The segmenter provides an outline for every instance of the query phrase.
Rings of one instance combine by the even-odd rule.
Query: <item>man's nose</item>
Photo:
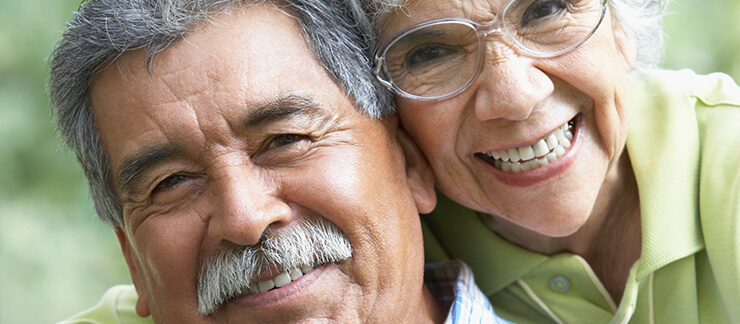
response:
[[[264,171],[260,171],[258,167],[241,165],[242,166],[228,166],[219,171],[219,175],[213,179],[213,194],[211,198],[214,203],[208,223],[208,236],[216,245],[231,244],[242,246],[256,244],[269,225],[278,226],[284,226],[293,220],[293,213],[291,207],[279,195],[280,190],[278,182],[266,175]]]
[[[488,36],[486,44],[487,48],[482,69],[476,83],[477,87],[475,94],[475,116],[480,120],[502,119],[518,121],[525,120],[530,116],[536,105],[552,93],[554,87],[548,76],[542,71],[533,66],[533,60],[517,54],[513,48],[502,42],[496,37]]]

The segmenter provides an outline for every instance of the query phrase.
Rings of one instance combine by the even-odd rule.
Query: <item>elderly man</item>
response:
[[[392,323],[437,322],[498,322],[490,305],[472,281],[472,274],[461,262],[424,267],[419,212],[428,213],[435,205],[432,176],[425,159],[406,135],[397,129],[395,115],[374,118],[391,112],[392,104],[375,86],[361,47],[361,33],[341,1],[300,1],[251,4],[240,1],[109,1],[91,1],[80,8],[54,55],[51,74],[51,94],[61,134],[78,155],[90,182],[93,199],[100,217],[114,227],[135,287],[113,287],[96,307],[78,315],[68,322],[137,322],[178,323],[213,322],[291,322],[313,320]]]

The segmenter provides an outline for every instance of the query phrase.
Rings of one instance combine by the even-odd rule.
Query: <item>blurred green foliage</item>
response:
[[[62,319],[96,303],[106,288],[119,283],[131,283],[113,231],[97,221],[88,198],[86,183],[73,154],[60,146],[60,142],[53,130],[45,87],[48,65],[47,59],[65,24],[79,5],[79,0],[44,0],[22,1],[0,0],[0,323],[48,323]],[[740,79],[740,12],[740,0],[698,1],[681,0],[671,3],[672,14],[665,19],[668,44],[663,66],[670,69],[691,68],[700,73],[719,71],[731,74],[736,80]]]
[[[86,183],[74,156],[70,151],[60,148],[60,142],[52,126],[48,98],[45,92],[48,66],[47,59],[65,24],[79,5],[79,0],[44,0],[22,1],[0,0],[0,323],[51,323],[69,316],[96,303],[104,291],[113,284],[131,282],[112,230],[97,221],[88,198]]]
[[[700,74],[705,74],[719,71],[731,75],[736,81],[740,80],[740,18],[740,1],[734,0],[715,0],[711,1],[691,0],[671,0],[669,8],[670,14],[664,19],[667,45],[666,51],[662,66],[667,69],[675,69],[690,68]]]

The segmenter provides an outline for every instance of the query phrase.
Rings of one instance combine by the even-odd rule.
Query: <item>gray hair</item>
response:
[[[64,142],[74,150],[90,185],[90,194],[99,218],[111,226],[124,227],[121,203],[110,187],[110,167],[108,159],[102,148],[91,107],[90,90],[97,72],[124,54],[142,48],[148,51],[147,68],[154,55],[185,36],[213,15],[226,11],[231,5],[239,3],[269,3],[275,5],[296,17],[304,31],[305,37],[321,64],[342,87],[357,107],[367,115],[376,118],[396,111],[392,95],[377,82],[372,72],[371,52],[375,36],[359,5],[346,0],[250,0],[92,0],[84,2],[69,23],[51,58],[49,91],[58,130]]]
[[[633,70],[642,71],[655,68],[659,65],[664,48],[664,38],[662,22],[669,0],[609,0],[608,5],[613,19],[629,33],[634,36],[637,53],[636,60]],[[383,23],[383,19],[388,13],[403,9],[408,0],[361,0],[372,24],[377,27]]]

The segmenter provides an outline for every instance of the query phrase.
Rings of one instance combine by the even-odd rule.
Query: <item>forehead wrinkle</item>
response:
[[[474,21],[483,22],[492,20],[497,13],[499,12],[505,1],[489,0],[458,0],[460,3],[460,7],[464,14],[464,16]]]

